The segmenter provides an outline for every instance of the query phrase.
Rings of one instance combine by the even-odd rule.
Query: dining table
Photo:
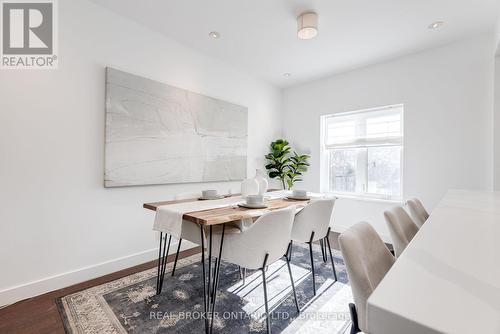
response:
[[[182,203],[183,211],[182,220],[195,223],[200,227],[201,245],[201,256],[203,287],[205,331],[207,333],[211,332],[210,314],[214,314],[215,299],[210,294],[218,277],[217,271],[212,280],[212,257],[213,253],[211,243],[212,237],[216,228],[221,237],[219,253],[214,255],[219,261],[222,257],[223,242],[227,224],[241,221],[255,221],[261,216],[268,212],[295,206],[297,213],[313,199],[324,197],[321,193],[309,193],[308,198],[299,200],[290,198],[292,191],[276,190],[270,190],[264,194],[266,208],[248,208],[237,205],[244,203],[245,199],[241,194],[224,195],[222,199],[204,200],[197,198],[178,200],[172,200],[144,203],[143,208],[158,212],[162,208],[175,207]],[[160,235],[157,274],[157,294],[160,294],[165,274],[168,253],[172,236],[167,230],[158,229]],[[202,210],[196,210],[200,205],[200,201],[204,201]],[[190,202],[194,211],[184,208],[190,207]]]
[[[372,334],[408,334],[469,333],[496,334],[500,332],[500,192],[472,190],[449,190],[432,212],[427,220],[376,288],[367,301],[367,322],[368,332]]]

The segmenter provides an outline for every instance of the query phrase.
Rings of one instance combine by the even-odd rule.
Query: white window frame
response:
[[[396,104],[385,106],[365,109],[354,111],[322,115],[320,119],[320,188],[322,192],[331,194],[340,197],[367,200],[376,200],[400,203],[403,197],[403,191],[404,187],[403,183],[404,163],[404,148],[405,144],[404,127],[404,104]],[[401,139],[400,144],[401,148],[400,161],[400,189],[399,196],[395,196],[370,193],[367,192],[367,185],[364,186],[365,190],[358,192],[332,192],[330,189],[330,180],[329,155],[333,148],[327,148],[325,141],[326,135],[327,118],[345,116],[352,114],[365,113],[375,111],[386,110],[391,108],[396,108],[401,109]],[[360,148],[367,147],[369,146],[360,146]],[[388,140],[388,147],[391,143]],[[365,164],[367,170],[367,161]]]

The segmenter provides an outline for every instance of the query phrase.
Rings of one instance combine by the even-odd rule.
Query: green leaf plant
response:
[[[311,157],[308,155],[300,155],[291,149],[289,142],[283,139],[278,139],[270,144],[270,152],[265,157],[267,160],[266,169],[270,178],[278,178],[281,182],[284,190],[285,188],[292,189],[295,183],[295,182],[302,181],[302,174],[306,171],[309,165],[308,159]]]

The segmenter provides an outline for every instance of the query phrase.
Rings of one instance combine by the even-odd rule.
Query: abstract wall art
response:
[[[241,180],[246,178],[248,109],[245,107],[114,69],[106,68],[106,118],[104,187],[160,184]]]

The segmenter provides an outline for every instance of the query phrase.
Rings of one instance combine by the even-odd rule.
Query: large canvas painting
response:
[[[248,109],[244,107],[218,99],[206,96],[111,68],[106,68],[106,114],[105,187],[159,184],[240,180],[246,178],[246,166]]]

